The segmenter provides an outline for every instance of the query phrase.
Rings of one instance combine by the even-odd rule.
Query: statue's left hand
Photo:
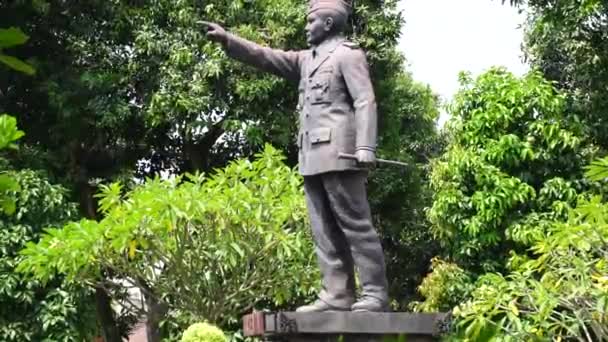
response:
[[[357,158],[358,163],[368,166],[372,166],[375,164],[376,160],[375,152],[367,150],[358,150],[354,153]]]

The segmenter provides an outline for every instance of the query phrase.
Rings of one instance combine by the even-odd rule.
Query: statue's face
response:
[[[330,17],[321,13],[323,11],[317,11],[308,15],[307,20],[307,24],[305,28],[307,41],[308,45],[318,45],[326,39],[332,30],[333,22],[333,18]]]

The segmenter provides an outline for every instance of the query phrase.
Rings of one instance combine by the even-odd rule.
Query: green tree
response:
[[[594,147],[585,144],[582,124],[565,113],[565,95],[557,91],[537,73],[531,73],[519,79],[502,69],[492,69],[473,80],[462,74],[462,88],[451,107],[453,119],[450,125],[452,140],[446,153],[433,164],[432,185],[435,192],[433,205],[429,212],[433,232],[444,246],[447,259],[463,269],[472,281],[488,272],[504,272],[510,253],[524,253],[532,245],[543,239],[554,221],[567,218],[568,207],[576,203],[577,195],[588,188],[588,183],[582,179],[583,168],[594,153]],[[440,305],[455,306],[462,297],[452,299],[443,297],[447,302]],[[451,279],[451,276],[435,277],[441,279]]]
[[[608,84],[608,21],[606,17],[608,10],[608,2],[600,0],[575,0],[567,1],[549,0],[515,0],[510,3],[528,9],[528,20],[525,26],[526,32],[524,51],[532,66],[540,70],[547,79],[557,82],[558,87],[567,92],[570,115],[578,115],[585,124],[592,141],[604,149],[608,148],[608,124],[606,113],[608,106],[605,91]]]
[[[14,28],[8,29],[0,29],[0,62],[10,69],[22,72],[31,75],[36,71],[28,64],[15,57],[7,55],[3,52],[3,49],[14,47],[25,43],[29,37],[23,33],[20,29]],[[0,116],[0,150],[8,148],[14,149],[16,145],[13,143],[17,140],[24,136],[24,132],[18,129],[16,119],[5,113]],[[0,206],[6,214],[12,214],[15,210],[15,200],[6,192],[19,190],[19,185],[13,178],[1,172],[0,177]]]
[[[95,328],[90,319],[90,306],[87,305],[89,293],[79,286],[66,286],[60,277],[52,276],[47,286],[17,273],[15,269],[22,258],[17,253],[29,242],[37,239],[43,228],[48,225],[61,224],[76,216],[75,205],[67,201],[63,187],[50,184],[44,176],[30,170],[20,171],[3,171],[0,175],[0,203],[4,212],[0,216],[0,336],[3,341],[76,341],[90,338]],[[0,149],[16,149],[14,142],[25,134],[18,129],[16,119],[4,113],[0,118]],[[25,43],[29,38],[20,29],[0,29],[0,48],[14,47]],[[31,75],[36,71],[28,64],[15,57],[6,55],[0,49],[0,61],[10,68]],[[2,157],[3,168],[10,167],[6,160]]]
[[[74,204],[67,201],[63,187],[50,184],[44,176],[30,170],[13,171],[3,170],[0,177],[0,201],[3,211],[0,215],[0,338],[4,341],[79,341],[83,339],[90,339],[95,327],[91,322],[86,299],[90,294],[79,286],[66,286],[59,277],[51,277],[47,286],[17,273],[14,269],[22,259],[18,254],[27,242],[37,239],[43,228],[48,225],[61,224],[74,217],[76,212]],[[10,68],[30,75],[34,74],[34,69],[28,64],[15,57],[4,54],[1,49],[18,46],[26,42],[28,38],[19,28],[0,29],[0,60]],[[0,149],[16,150],[14,142],[23,136],[24,132],[17,128],[16,119],[4,113],[0,118]],[[1,160],[3,169],[12,168],[3,156]]]
[[[66,190],[60,186],[51,184],[42,174],[30,170],[10,171],[11,176],[18,181],[20,191],[10,193],[16,200],[16,210],[13,215],[0,214],[0,341],[75,341],[90,340],[96,329],[91,303],[91,292],[77,284],[66,285],[61,277],[50,275],[46,282],[42,283],[16,271],[16,267],[24,258],[17,253],[27,244],[38,239],[46,227],[61,225],[78,217],[75,203],[68,202]]]
[[[535,242],[530,251],[531,255],[517,254],[511,258],[508,276],[490,272],[479,279],[471,300],[459,306],[454,312],[460,321],[458,333],[461,340],[474,341],[500,340],[509,341],[536,340],[553,340],[608,341],[608,265],[606,257],[608,253],[608,206],[601,197],[588,193],[580,196],[576,207],[569,211],[567,222],[553,221],[542,238]],[[608,157],[591,165],[587,176],[592,180],[605,181],[608,174]]]
[[[239,160],[207,177],[199,176],[169,180],[152,180],[123,195],[119,183],[103,188],[100,204],[105,215],[101,221],[85,220],[71,223],[63,228],[50,229],[37,244],[29,243],[19,270],[32,273],[43,282],[58,271],[74,283],[84,282],[107,288],[110,293],[118,294],[126,288],[137,288],[145,295],[147,307],[123,301],[129,310],[142,312],[154,321],[156,312],[150,306],[162,306],[185,313],[199,321],[207,321],[225,326],[229,323],[239,322],[240,316],[261,302],[283,305],[296,297],[309,295],[314,289],[318,280],[311,241],[306,223],[301,179],[296,171],[282,164],[280,154],[269,145],[256,161]],[[114,278],[101,277],[100,269],[109,270]]]
[[[0,111],[19,113],[18,119],[28,133],[18,154],[13,155],[12,162],[17,168],[45,169],[53,179],[58,179],[68,187],[73,200],[79,203],[81,214],[91,218],[97,217],[96,204],[92,196],[100,180],[119,176],[122,172],[132,170],[136,162],[143,154],[138,146],[144,132],[137,120],[137,103],[130,94],[134,91],[119,76],[129,76],[121,67],[126,65],[127,56],[118,52],[126,48],[125,42],[129,39],[128,27],[121,25],[119,13],[102,1],[75,4],[58,1],[21,1],[17,2],[0,2],[0,23],[23,27],[30,37],[28,44],[13,50],[16,55],[28,59],[37,69],[37,78],[0,72]],[[98,314],[106,341],[116,342],[121,340],[110,302],[103,289],[95,289]]]

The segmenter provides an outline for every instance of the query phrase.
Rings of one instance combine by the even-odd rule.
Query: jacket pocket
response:
[[[331,128],[329,127],[320,127],[309,131],[309,139],[311,144],[313,145],[328,142],[332,141],[331,140]]]
[[[330,95],[331,81],[332,75],[331,71],[321,73],[315,78],[313,86],[311,87],[312,91],[312,95],[313,99],[312,104],[316,104],[331,103]]]

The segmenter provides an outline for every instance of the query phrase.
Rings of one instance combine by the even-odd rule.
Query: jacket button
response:
[[[305,117],[309,118],[307,117],[311,116],[307,113],[306,115],[305,113]]]

